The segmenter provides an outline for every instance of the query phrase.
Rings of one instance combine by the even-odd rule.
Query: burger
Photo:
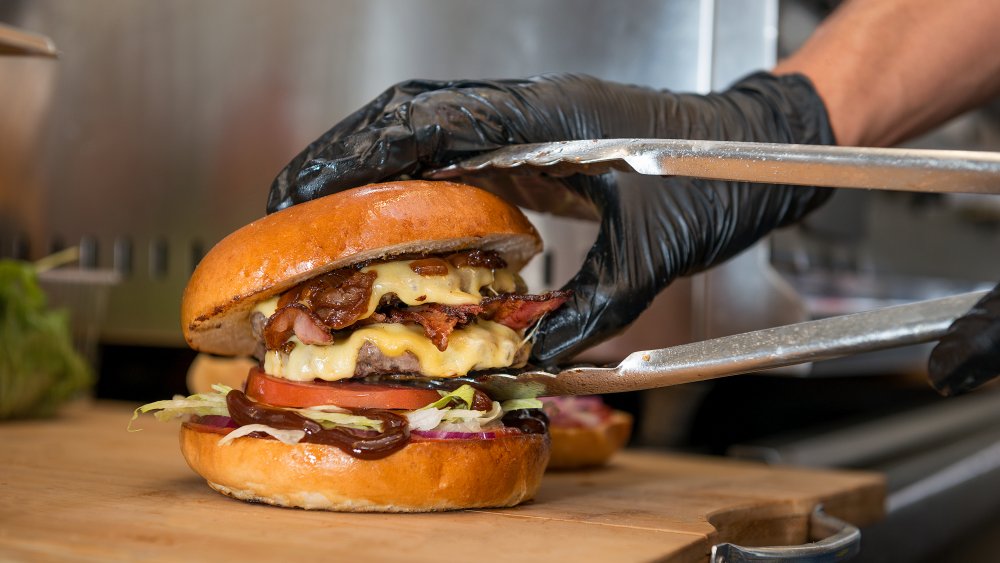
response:
[[[282,506],[341,511],[410,512],[513,506],[534,496],[548,461],[550,445],[546,418],[537,399],[494,400],[481,389],[453,378],[516,369],[527,363],[534,325],[568,298],[566,291],[529,295],[517,271],[542,248],[538,233],[518,209],[486,191],[450,182],[403,181],[361,187],[293,206],[255,221],[224,238],[198,264],[184,292],[181,309],[182,330],[188,345],[205,354],[256,358],[241,386],[214,385],[210,391],[141,406],[135,413],[154,412],[161,421],[181,417],[180,446],[187,463],[218,492],[241,500]]]
[[[627,412],[611,408],[598,396],[542,397],[543,410],[548,419],[551,441],[551,453],[548,470],[573,470],[595,468],[607,464],[614,454],[625,446],[630,437],[634,418]]]

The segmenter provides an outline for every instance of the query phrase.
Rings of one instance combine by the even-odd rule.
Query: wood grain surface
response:
[[[822,502],[829,513],[863,526],[880,518],[884,500],[884,479],[878,474],[775,467],[715,458],[635,452],[620,453],[608,468],[592,471],[548,474],[535,501],[512,509],[393,515],[314,512],[243,503],[213,492],[187,467],[177,448],[177,423],[158,423],[148,416],[140,422],[143,432],[126,432],[131,405],[98,402],[75,405],[53,420],[0,423],[0,560],[145,561],[260,561],[264,560],[333,561],[648,561],[653,560],[706,561],[712,544],[727,541],[745,545],[783,545],[805,543],[809,511]]]

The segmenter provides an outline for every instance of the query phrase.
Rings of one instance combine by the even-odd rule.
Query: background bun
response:
[[[352,512],[421,512],[483,507],[503,507],[515,505],[533,497],[539,485],[548,460],[549,436],[533,434],[512,435],[490,440],[453,440],[415,441],[388,457],[376,460],[359,460],[334,447],[314,444],[285,445],[277,440],[243,437],[223,446],[217,445],[222,435],[197,429],[195,425],[183,424],[180,437],[182,453],[192,469],[206,479],[212,488],[234,498],[282,506]]]
[[[552,451],[548,468],[555,470],[568,470],[599,466],[607,463],[614,453],[624,447],[630,436],[633,420],[631,415],[623,411],[614,410],[609,418],[603,423],[594,427],[561,427],[551,423],[549,427],[552,444]]]
[[[247,318],[254,304],[282,292],[307,279],[357,262],[409,253],[439,253],[476,248],[499,251],[512,269],[518,270],[541,249],[541,238],[521,211],[492,194],[470,186],[450,182],[402,181],[360,187],[296,205],[251,223],[224,238],[199,262],[184,292],[180,319],[185,339],[193,349],[223,355],[252,355],[255,345]]]
[[[246,357],[222,357],[199,353],[189,366],[186,377],[187,390],[192,394],[212,392],[212,384],[222,384],[234,389],[243,389],[244,384],[247,379],[250,369],[259,365],[257,361]]]

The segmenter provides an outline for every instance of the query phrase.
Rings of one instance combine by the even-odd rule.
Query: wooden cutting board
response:
[[[248,504],[216,494],[185,466],[177,445],[177,424],[159,423],[148,417],[142,421],[143,432],[126,433],[130,407],[119,403],[76,404],[56,420],[0,423],[0,560],[149,561],[229,560],[370,561],[590,561],[707,560],[712,544],[727,541],[745,545],[786,545],[806,542],[808,514],[817,503],[823,503],[829,513],[861,526],[880,518],[884,500],[884,479],[878,474],[773,467],[715,458],[633,452],[621,453],[608,468],[594,471],[548,474],[535,501],[513,509],[403,515],[326,513]]]

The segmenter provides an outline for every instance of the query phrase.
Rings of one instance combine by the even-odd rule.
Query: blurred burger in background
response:
[[[600,396],[542,397],[543,410],[548,417],[551,440],[551,456],[548,466],[549,470],[570,470],[592,468],[605,465],[617,451],[623,448],[629,440],[634,418],[628,413],[614,409],[605,404]]]

